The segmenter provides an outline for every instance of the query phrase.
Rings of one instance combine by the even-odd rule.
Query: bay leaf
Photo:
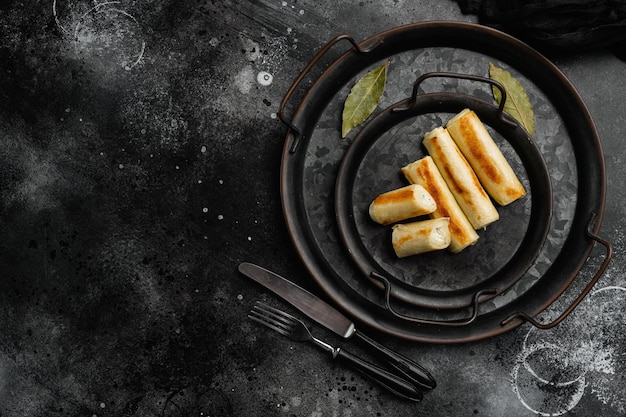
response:
[[[504,110],[513,117],[529,132],[531,136],[534,135],[535,125],[534,116],[534,112],[528,96],[523,86],[510,72],[498,67],[492,63],[489,63],[489,75],[491,79],[496,81],[503,85],[507,95]],[[492,89],[494,98],[499,105],[502,99],[500,90],[495,85]]]
[[[365,121],[377,107],[382,97],[385,88],[387,72],[388,62],[374,69],[364,75],[355,83],[345,101],[342,117],[342,138],[345,138],[352,129]]]

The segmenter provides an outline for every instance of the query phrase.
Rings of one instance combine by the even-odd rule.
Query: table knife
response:
[[[354,336],[372,348],[374,353],[385,361],[413,383],[424,389],[432,389],[436,387],[436,381],[426,369],[414,361],[384,346],[356,329],[355,324],[346,316],[320,298],[283,277],[273,272],[255,264],[244,262],[239,265],[239,271],[243,274],[272,291],[306,315],[320,324],[346,339]]]

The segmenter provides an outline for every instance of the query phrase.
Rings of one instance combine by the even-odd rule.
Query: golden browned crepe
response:
[[[451,238],[449,228],[449,218],[441,217],[439,218],[419,221],[403,224],[397,224],[392,227],[392,243],[394,251],[399,258],[447,248],[451,242]]]
[[[444,180],[431,157],[427,156],[402,168],[402,172],[409,182],[423,186],[433,198],[437,205],[437,209],[429,215],[432,218],[448,217],[450,220],[449,227],[451,238],[451,242],[448,249],[452,252],[456,253],[475,243],[478,239],[478,235],[455,199]]]
[[[423,143],[432,158],[453,195],[475,230],[484,228],[489,224],[499,219],[499,214],[489,197],[480,183],[476,175],[445,128],[439,127],[425,134]]]
[[[502,154],[499,148],[483,124],[475,113],[469,109],[465,109],[450,120],[446,126],[451,136],[473,169],[488,194],[499,204],[504,206],[524,196],[526,191],[508,162]]]
[[[436,209],[436,204],[432,196],[421,186],[416,184],[412,184],[407,186],[381,194],[373,200],[369,207],[369,213],[371,218],[376,222],[385,225],[431,213]]]

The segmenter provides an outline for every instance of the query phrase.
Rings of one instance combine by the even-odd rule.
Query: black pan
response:
[[[605,270],[611,257],[611,244],[597,236],[604,210],[605,192],[604,158],[596,128],[581,98],[563,74],[544,57],[518,40],[495,30],[472,24],[452,22],[428,22],[399,27],[358,42],[345,35],[332,39],[312,60],[294,82],[281,103],[279,117],[289,125],[281,166],[281,193],[285,220],[296,250],[315,281],[332,301],[356,320],[386,334],[417,341],[439,343],[467,342],[501,334],[529,321],[538,326],[550,326],[562,320],[581,301]],[[339,234],[335,209],[336,180],[341,161],[354,140],[354,134],[340,139],[341,108],[349,89],[360,74],[386,61],[390,61],[387,87],[381,103],[381,109],[411,96],[411,86],[420,75],[434,71],[484,75],[490,61],[508,70],[525,85],[536,113],[537,128],[534,138],[546,166],[552,187],[552,215],[546,237],[532,241],[532,251],[523,250],[519,234],[513,240],[519,247],[510,251],[515,264],[521,252],[526,259],[515,266],[518,272],[503,286],[498,278],[490,279],[499,269],[478,279],[469,292],[479,289],[468,308],[445,310],[467,304],[467,298],[451,300],[449,291],[425,303],[396,301],[393,283],[379,273],[365,278],[362,268],[349,254]],[[541,324],[534,318],[555,301],[570,286],[585,264],[596,242],[601,243],[608,251],[589,283],[569,307],[554,322]],[[350,48],[332,61],[302,97],[292,117],[286,117],[285,110],[301,82],[321,59],[331,55],[339,43]],[[474,87],[459,81],[436,86],[436,91],[471,96],[487,102],[492,99],[490,88]],[[416,120],[426,130],[432,125],[443,124],[451,109],[427,114],[427,120]],[[535,225],[529,213],[542,202],[547,205],[539,212],[550,211],[549,204],[532,185],[530,212],[526,212],[527,224]],[[412,120],[389,127],[401,135],[407,128],[419,136],[420,132]],[[408,283],[409,296],[415,296],[414,283]],[[509,155],[514,161],[519,150],[513,149]],[[523,236],[528,236],[528,226],[522,226]],[[519,166],[530,163],[523,155]],[[537,215],[539,225],[546,215]]]
[[[337,176],[335,200],[338,230],[349,255],[364,275],[380,285],[383,276],[389,283],[391,295],[404,302],[436,309],[450,309],[470,306],[478,292],[489,293],[478,300],[483,302],[502,293],[522,278],[539,254],[549,230],[552,211],[552,194],[549,174],[541,153],[528,132],[503,110],[507,93],[497,82],[482,77],[444,73],[426,73],[415,82],[414,95],[379,112],[359,133],[343,157]],[[458,254],[439,252],[398,260],[391,246],[391,228],[378,225],[369,218],[369,204],[379,194],[408,184],[398,176],[401,166],[428,155],[420,145],[422,137],[410,133],[399,135],[395,127],[408,121],[410,125],[425,123],[419,116],[435,113],[450,117],[466,108],[472,109],[485,124],[494,129],[493,137],[497,137],[502,146],[508,144],[521,161],[513,167],[527,190],[526,196],[505,208],[498,207],[500,219],[490,227],[479,231],[480,237],[477,243]],[[465,79],[495,85],[501,89],[504,98],[499,105],[462,94],[452,93],[438,93],[418,94],[418,86],[427,79],[435,77],[449,79]],[[426,124],[427,129],[437,127]]]

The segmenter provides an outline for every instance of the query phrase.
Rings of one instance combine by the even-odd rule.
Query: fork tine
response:
[[[292,331],[297,327],[304,324],[300,320],[282,311],[269,306],[262,303],[257,302],[252,311],[256,312],[256,313],[272,320],[275,324],[286,328]]]
[[[277,331],[288,337],[298,323],[293,321],[294,318],[288,315],[285,317],[281,314],[282,312],[267,305],[257,302],[249,314],[248,317]]]
[[[261,311],[268,314],[285,323],[294,324],[299,321],[297,318],[283,311],[261,302],[258,300],[253,308],[254,309]]]
[[[293,327],[293,323],[286,319],[282,318],[282,317],[271,312],[260,309],[255,306],[251,311],[250,314],[253,314],[265,320],[273,323],[276,325],[287,329]]]
[[[289,336],[290,331],[282,327],[275,325],[274,322],[270,322],[265,316],[261,315],[254,314],[252,311],[248,316],[248,318],[269,328],[285,336]]]

